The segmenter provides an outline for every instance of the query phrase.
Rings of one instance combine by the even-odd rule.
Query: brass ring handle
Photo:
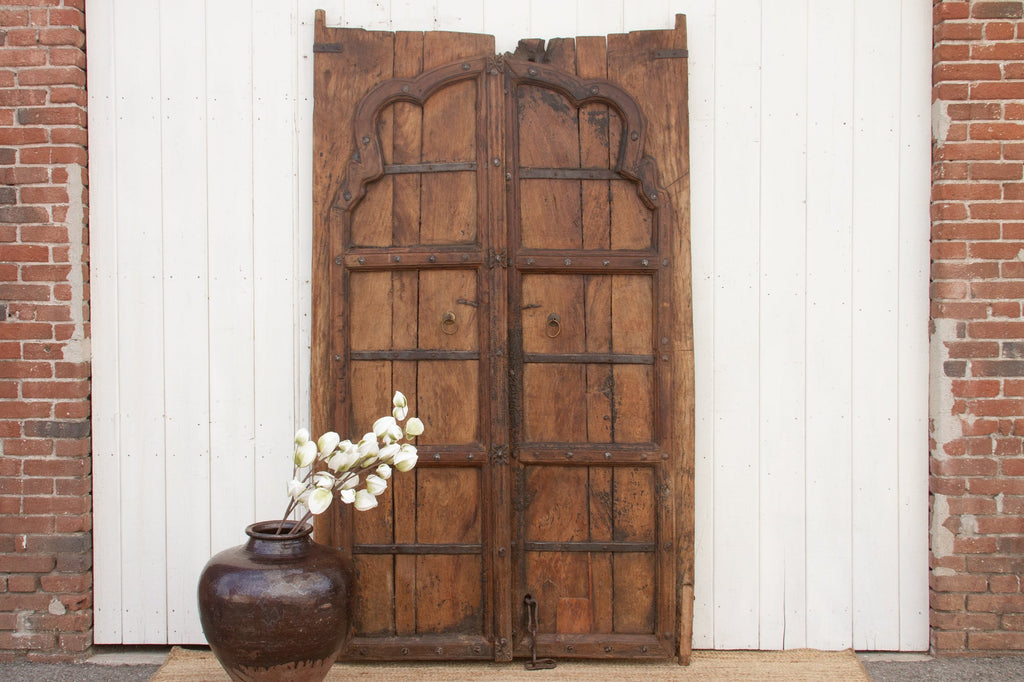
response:
[[[444,334],[451,335],[455,334],[458,328],[455,314],[451,311],[448,311],[443,314],[441,322],[441,329]]]
[[[560,322],[560,315],[553,313],[548,316],[547,320],[546,335],[550,338],[558,337],[561,331]]]

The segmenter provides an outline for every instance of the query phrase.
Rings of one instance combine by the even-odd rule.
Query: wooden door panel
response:
[[[479,285],[477,272],[472,270],[431,270],[421,272],[419,279],[418,339],[416,347],[437,350],[479,351],[478,297]],[[412,324],[412,320],[404,323]]]
[[[420,363],[418,373],[418,415],[428,427],[417,443],[424,445],[450,446],[477,444],[481,442],[480,419],[480,407],[476,399],[480,378],[478,361],[458,361],[440,360]],[[463,400],[458,397],[464,395],[468,398]]]
[[[692,466],[692,370],[688,298],[688,238],[685,209],[686,161],[672,160],[670,177],[659,175],[661,156],[685,156],[685,129],[676,148],[650,142],[650,135],[680,139],[672,120],[685,122],[685,66],[685,29],[619,37],[524,41],[515,55],[493,56],[493,38],[463,34],[383,33],[327,28],[317,14],[316,201],[314,287],[314,367],[326,377],[314,385],[313,399],[330,405],[330,426],[354,434],[371,424],[396,388],[406,393],[426,427],[415,472],[395,476],[373,513],[332,517],[316,530],[351,555],[358,572],[353,638],[344,655],[355,659],[496,658],[531,654],[592,657],[660,657],[689,654],[687,595],[692,595],[692,514],[683,517]],[[522,599],[529,592],[539,601],[540,631],[535,639],[526,632]],[[648,120],[642,74],[656,72],[658,106]],[[324,412],[315,411],[314,427],[324,431]],[[338,83],[357,83],[355,95]]]

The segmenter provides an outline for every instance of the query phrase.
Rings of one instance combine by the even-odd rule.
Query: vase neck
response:
[[[313,544],[310,535],[313,528],[308,524],[304,524],[296,533],[289,533],[296,525],[296,521],[284,521],[283,527],[280,521],[266,521],[253,524],[246,528],[246,532],[249,538],[244,550],[259,557],[268,559],[297,557],[307,553]]]

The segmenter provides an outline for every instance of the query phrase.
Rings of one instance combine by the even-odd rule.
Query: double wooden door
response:
[[[402,390],[425,425],[417,469],[394,477],[378,508],[363,514],[346,507],[318,524],[318,536],[349,553],[357,570],[353,636],[345,655],[351,659],[509,659],[532,654],[560,657],[689,658],[692,592],[692,337],[690,328],[685,31],[681,17],[675,30],[550,42],[524,41],[515,55],[495,56],[492,37],[449,33],[391,33],[329,28],[318,13],[316,31],[313,413],[315,427],[358,435],[388,409],[392,391]]]

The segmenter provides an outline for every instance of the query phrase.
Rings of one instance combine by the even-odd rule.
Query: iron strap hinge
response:
[[[488,264],[491,269],[498,267],[507,268],[508,265],[507,254],[506,250],[496,251],[493,247],[488,249]]]

